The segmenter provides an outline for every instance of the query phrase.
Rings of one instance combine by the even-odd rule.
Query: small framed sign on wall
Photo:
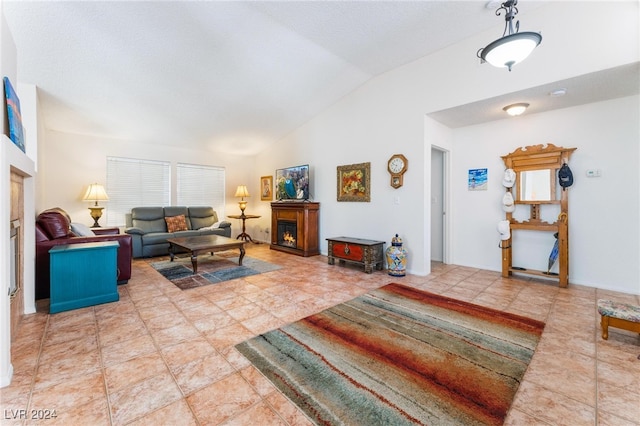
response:
[[[468,191],[480,191],[487,190],[488,170],[486,167],[481,169],[469,169],[468,176]]]

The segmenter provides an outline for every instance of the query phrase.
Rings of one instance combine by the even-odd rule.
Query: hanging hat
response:
[[[510,234],[510,222],[507,220],[503,220],[498,222],[498,224],[497,229],[500,234],[501,240],[506,240],[510,239],[511,235]]]
[[[504,196],[502,201],[503,205],[503,210],[506,212],[511,212],[515,211],[515,205],[513,197],[511,193],[512,192],[506,192]]]
[[[509,188],[513,187],[514,183],[515,183],[516,175],[515,171],[510,168],[505,170],[503,179],[502,183],[505,187]]]
[[[561,167],[558,172],[558,177],[560,186],[563,187],[563,190],[572,185],[573,183],[573,177],[572,172],[567,163],[564,163]]]

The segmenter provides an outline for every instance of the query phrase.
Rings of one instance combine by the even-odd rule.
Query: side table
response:
[[[245,241],[249,241],[253,243],[258,243],[253,241],[248,233],[246,233],[245,220],[248,219],[254,219],[262,217],[259,215],[246,215],[243,213],[240,215],[228,215],[227,217],[235,219],[241,219],[242,221],[242,233],[237,236],[236,239],[241,239]]]
[[[116,241],[99,242],[59,245],[54,247],[49,251],[50,259],[50,314],[120,300],[117,288],[117,251],[120,244]]]
[[[120,234],[120,228],[118,227],[98,227],[96,228],[89,228],[97,235],[116,235]]]

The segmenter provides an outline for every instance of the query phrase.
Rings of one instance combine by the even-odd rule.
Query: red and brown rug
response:
[[[382,425],[420,424],[451,425],[502,424],[544,328],[543,322],[422,291],[398,284],[390,284],[352,300],[244,342],[236,346],[266,377],[317,424]]]

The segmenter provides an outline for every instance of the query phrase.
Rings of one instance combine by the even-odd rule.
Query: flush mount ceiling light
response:
[[[517,116],[523,114],[528,107],[530,105],[527,103],[516,103],[504,107],[503,110],[512,116]]]
[[[515,21],[515,32],[514,29],[514,18],[518,11],[517,6],[518,0],[506,0],[496,11],[496,15],[500,16],[503,10],[505,14],[505,28],[502,37],[492,42],[485,47],[478,50],[477,55],[481,60],[482,63],[487,62],[496,67],[507,67],[510,72],[514,65],[526,59],[541,42],[542,37],[539,33],[533,32],[519,32],[519,21]]]
[[[567,91],[565,88],[562,88],[551,91],[549,94],[549,96],[554,97],[560,97],[566,95]]]

